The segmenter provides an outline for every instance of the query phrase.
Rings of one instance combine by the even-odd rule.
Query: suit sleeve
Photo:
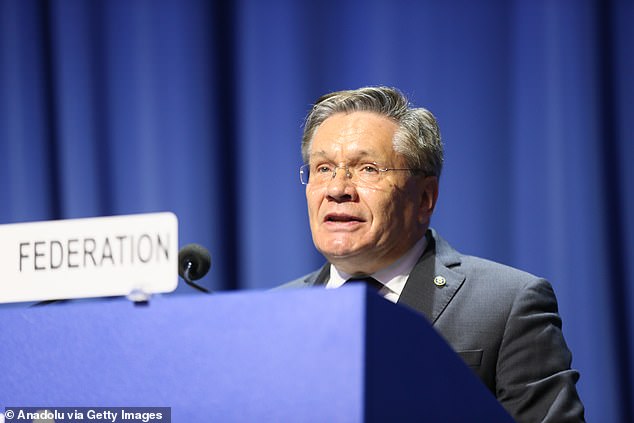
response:
[[[584,410],[576,390],[575,384],[579,377],[578,372],[571,369],[571,354],[565,342],[562,331],[562,325],[554,292],[550,284],[542,279],[534,279],[520,289],[514,300],[504,332],[497,363],[496,396],[501,403],[515,418],[518,422],[584,422]]]

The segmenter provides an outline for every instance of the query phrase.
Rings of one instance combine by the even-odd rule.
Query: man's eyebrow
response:
[[[322,157],[326,157],[327,155],[327,153],[323,150],[315,152],[311,152],[311,157],[316,156]]]
[[[349,156],[351,157],[355,160],[356,160],[367,157],[374,157],[376,154],[371,150],[363,150],[355,152],[353,155]],[[325,151],[323,150],[319,150],[321,151],[312,152],[310,156],[311,158],[313,157],[328,158],[329,154]]]

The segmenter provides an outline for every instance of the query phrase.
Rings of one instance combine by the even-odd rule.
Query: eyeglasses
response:
[[[345,176],[349,178],[352,182],[375,183],[379,181],[384,173],[388,171],[406,171],[419,172],[423,169],[397,168],[391,168],[383,167],[378,164],[374,163],[363,163],[356,165],[337,166],[333,164],[323,164],[315,165],[305,164],[300,167],[300,182],[305,185],[309,183],[319,184],[323,184],[333,180],[336,176],[338,169],[345,169]]]

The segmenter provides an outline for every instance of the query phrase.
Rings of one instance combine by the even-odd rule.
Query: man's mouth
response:
[[[364,219],[361,218],[356,216],[347,214],[332,213],[325,216],[324,222],[346,223],[349,222],[364,222]]]

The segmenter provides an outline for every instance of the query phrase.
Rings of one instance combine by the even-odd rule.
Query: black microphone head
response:
[[[198,244],[189,244],[180,249],[178,257],[179,275],[184,279],[186,279],[185,272],[191,264],[189,275],[190,280],[197,280],[205,276],[209,270],[211,265],[211,259],[209,251],[204,247]]]

